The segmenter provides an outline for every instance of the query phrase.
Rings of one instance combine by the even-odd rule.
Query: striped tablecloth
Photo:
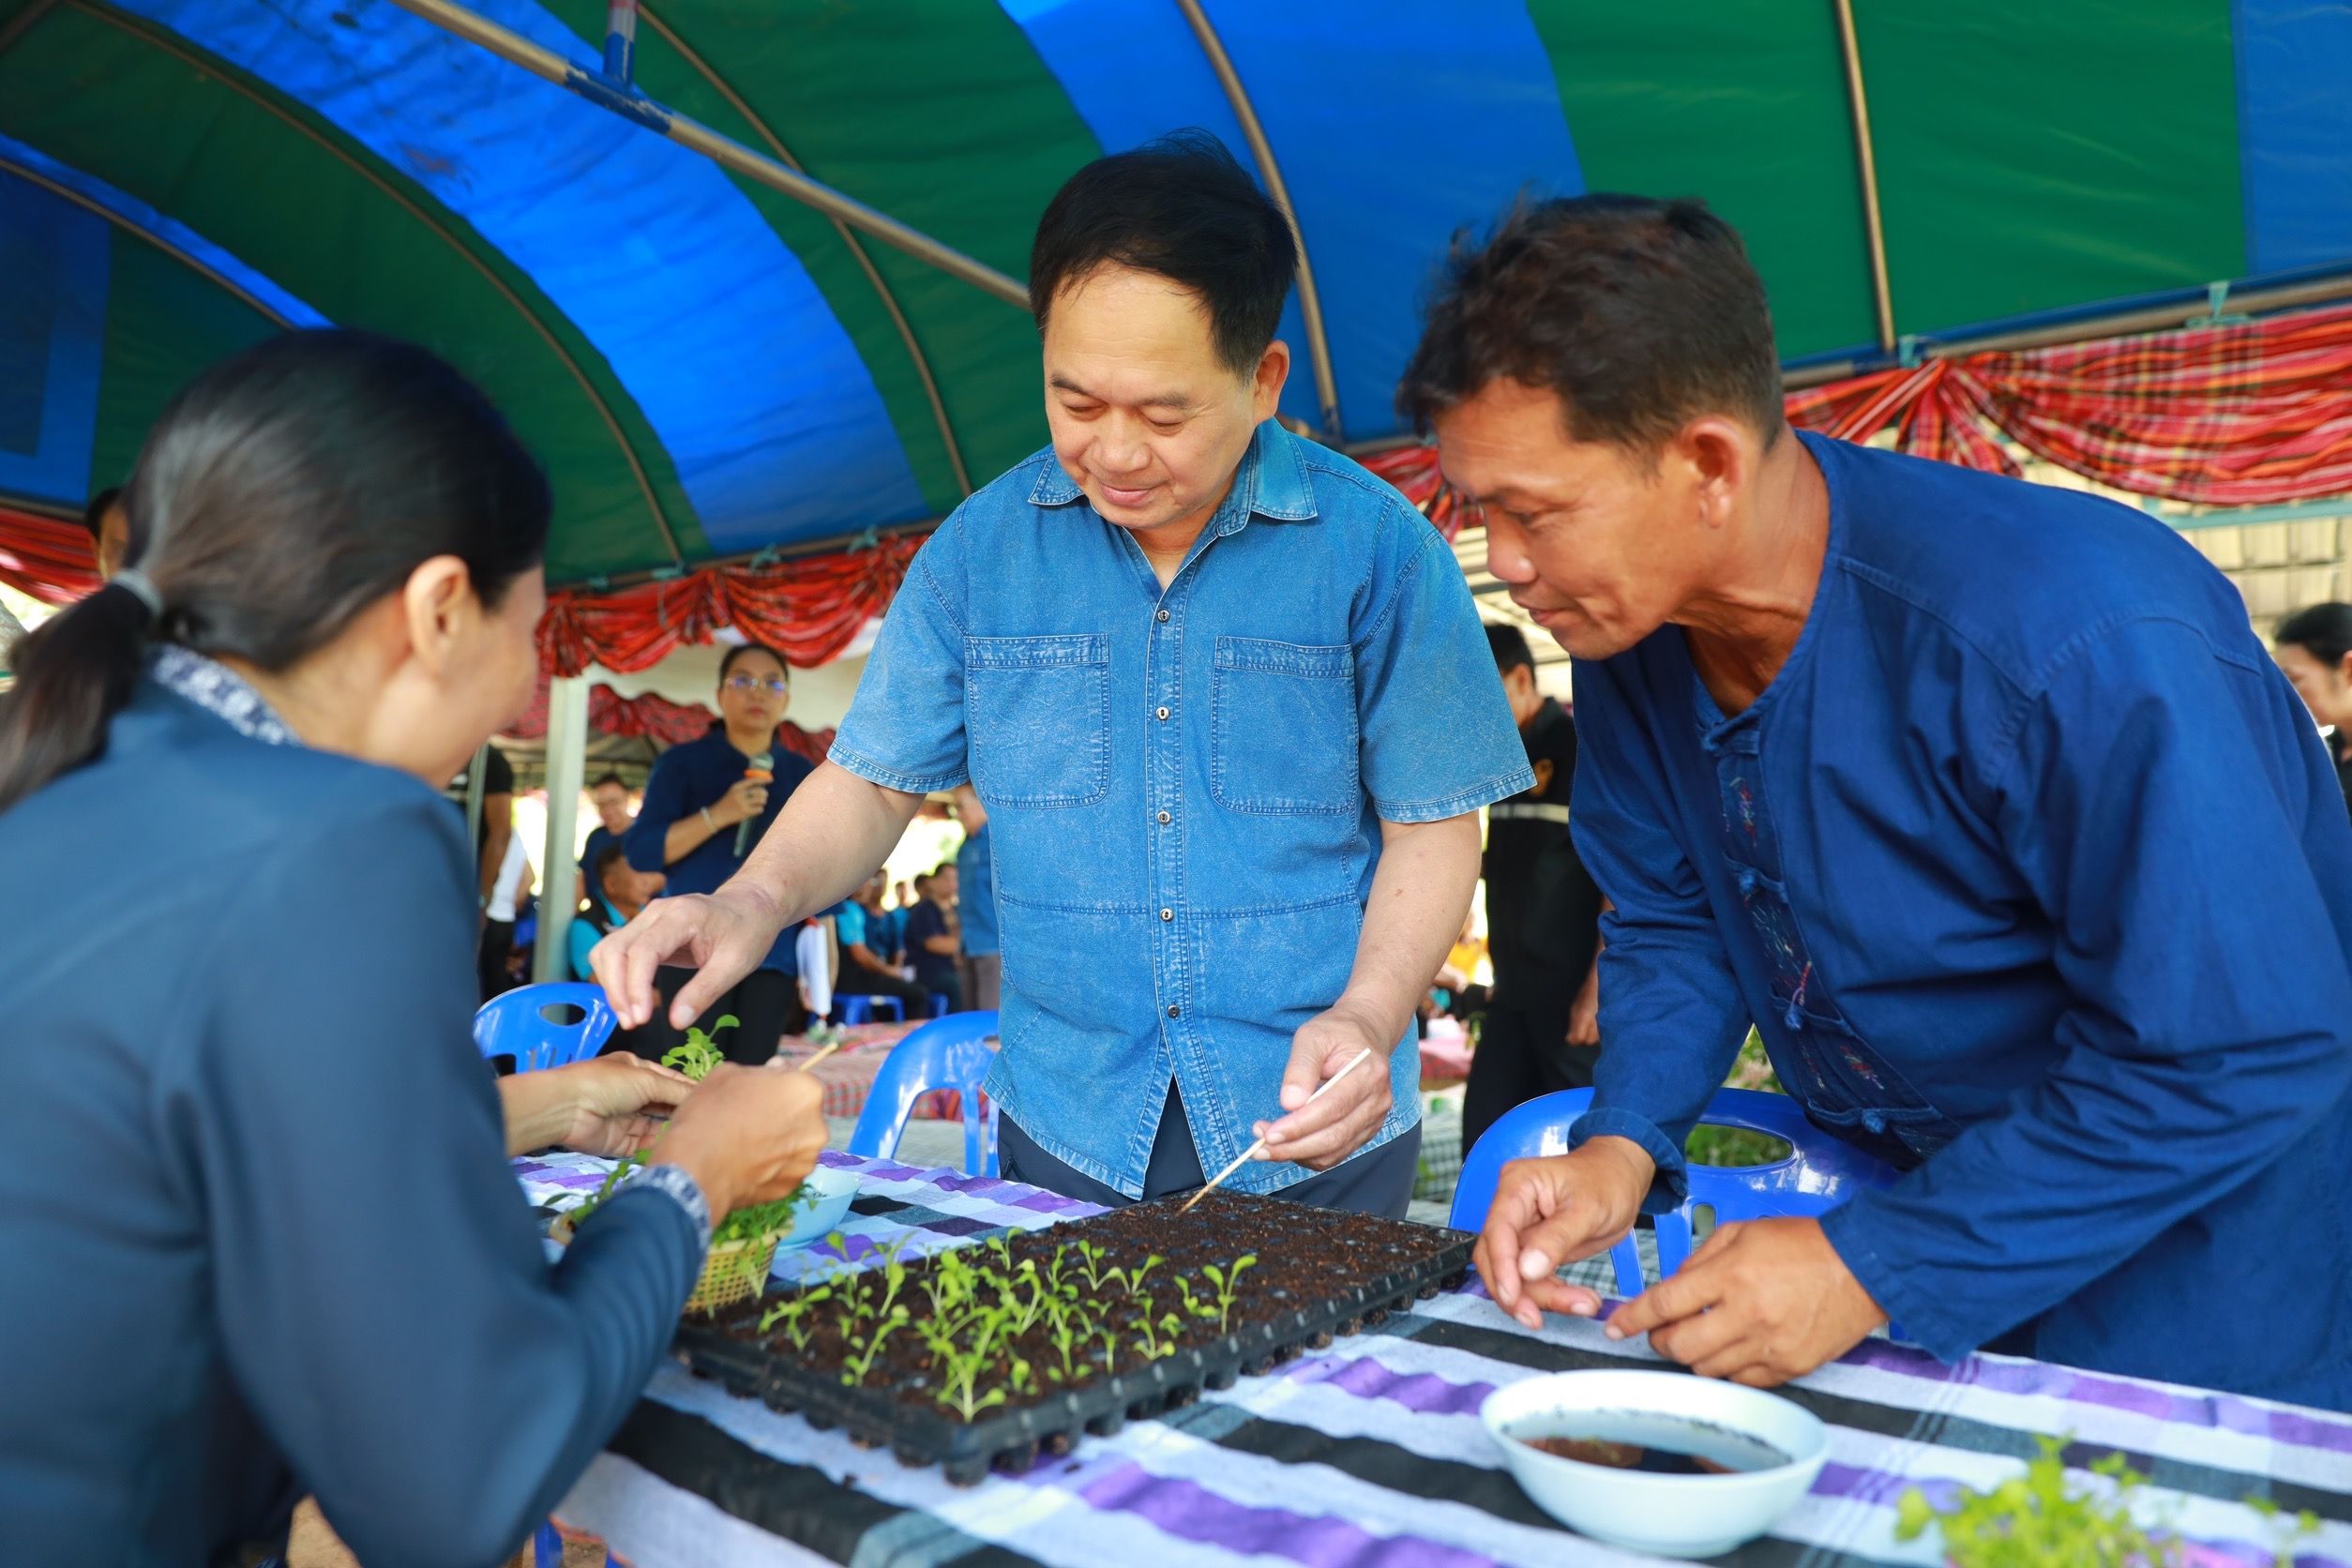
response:
[[[1595,1324],[1557,1319],[1534,1335],[1508,1320],[1473,1283],[1358,1335],[1107,1439],[1088,1438],[1067,1457],[964,1488],[668,1367],[558,1512],[565,1526],[603,1538],[636,1568],[688,1568],[830,1561],[895,1568],[957,1563],[1224,1564],[1259,1557],[1322,1567],[1645,1562],[1560,1530],[1518,1491],[1476,1420],[1491,1389],[1549,1370],[1655,1364],[1643,1349],[1608,1343]],[[2152,1477],[2147,1500],[2222,1561],[2266,1565],[2278,1536],[2245,1498],[2319,1514],[2322,1530],[2293,1544],[2299,1568],[2352,1566],[2352,1417],[1986,1355],[1949,1368],[1912,1349],[1875,1340],[1785,1391],[1832,1424],[1832,1456],[1813,1491],[1766,1537],[1718,1561],[1745,1564],[1935,1563],[1934,1547],[1893,1540],[1894,1502],[1908,1485],[1984,1487],[2019,1470],[2041,1432],[2072,1437],[2071,1463],[2118,1451]],[[860,1263],[906,1240],[927,1251],[1005,1227],[1033,1229],[1094,1210],[1017,1184],[826,1154],[825,1163],[860,1171],[863,1186],[841,1246],[779,1259],[778,1279],[797,1279]],[[518,1164],[534,1199],[560,1204],[596,1181],[601,1162],[559,1156]]]

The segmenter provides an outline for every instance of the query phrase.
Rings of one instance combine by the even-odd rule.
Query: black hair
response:
[[[123,487],[110,487],[94,493],[86,503],[82,515],[85,528],[95,543],[101,539],[105,514],[123,495]]]
[[[617,773],[609,771],[595,780],[589,787],[591,792],[609,784],[622,788],[626,792],[628,788],[627,784]]]
[[[541,565],[551,510],[547,477],[488,400],[452,368],[423,348],[349,330],[310,330],[270,338],[207,369],[170,402],[147,437],[129,486],[128,508],[140,521],[131,563],[161,602],[152,614],[140,587],[117,580],[36,629],[16,650],[17,686],[0,705],[0,811],[101,753],[111,717],[128,701],[151,640],[244,660],[265,671],[282,671],[333,641],[368,607],[401,588],[417,566],[439,555],[460,558],[484,605],[494,610],[514,581]]]
[[[718,674],[719,681],[723,686],[735,662],[751,654],[763,654],[775,659],[783,672],[783,676],[789,686],[791,679],[791,668],[784,656],[773,648],[760,642],[746,642],[732,647],[723,656]]]
[[[603,891],[605,876],[614,862],[623,859],[626,853],[625,846],[619,840],[611,840],[600,846],[590,867],[590,891],[600,895]]]
[[[1737,234],[1698,201],[1598,194],[1514,205],[1482,245],[1458,234],[1428,309],[1423,336],[1400,379],[1396,405],[1409,422],[1425,433],[1435,417],[1504,378],[1558,394],[1572,439],[1606,442],[1649,454],[1692,419],[1709,415],[1737,415],[1773,442],[1784,421],[1781,377],[1765,292]]]
[[[1288,219],[1215,136],[1192,128],[1088,163],[1061,187],[1040,219],[1031,255],[1029,283],[1032,308],[1041,337],[1059,292],[1109,264],[1166,277],[1198,295],[1208,314],[1213,344],[1220,360],[1237,374],[1251,374],[1275,335],[1297,262],[1297,247]]]
[[[1524,668],[1533,671],[1534,660],[1530,644],[1521,629],[1515,625],[1487,623],[1485,629],[1499,672],[1506,674],[1514,669]]]
[[[2344,657],[2352,651],[2352,604],[2326,602],[2305,608],[2279,621],[2273,636],[2274,644],[2300,646],[2317,661],[2333,669],[2340,668]]]

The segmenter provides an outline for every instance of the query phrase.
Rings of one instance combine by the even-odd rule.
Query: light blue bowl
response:
[[[1515,1479],[1538,1506],[1575,1531],[1608,1545],[1664,1557],[1702,1558],[1722,1554],[1765,1532],[1810,1489],[1828,1455],[1828,1430],[1813,1413],[1776,1395],[1681,1372],[1593,1369],[1533,1377],[1497,1390],[1485,1400],[1480,1416]],[[1547,1454],[1520,1440],[1576,1431],[1578,1419],[1604,1413],[1662,1416],[1723,1427],[1776,1448],[1788,1461],[1776,1467],[1730,1474],[1659,1474],[1614,1469]]]
[[[810,1245],[838,1228],[859,1190],[859,1180],[854,1172],[821,1166],[815,1168],[803,1184],[813,1194],[813,1202],[800,1211],[792,1229],[778,1241],[778,1253]]]

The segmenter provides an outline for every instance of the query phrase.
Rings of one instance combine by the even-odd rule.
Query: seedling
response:
[[[759,1320],[759,1331],[764,1334],[780,1325],[796,1350],[805,1350],[813,1335],[816,1325],[811,1317],[815,1308],[835,1296],[831,1288],[822,1286],[810,1290],[805,1290],[784,1299],[769,1309]]]
[[[2133,1564],[2140,1568],[2172,1568],[2188,1560],[2178,1535],[2151,1532],[2136,1522],[2131,1503],[2147,1480],[2118,1453],[2091,1464],[2090,1470],[2114,1484],[2110,1497],[2069,1489],[2062,1438],[2042,1437],[2024,1474],[2000,1483],[1988,1492],[1964,1490],[1949,1507],[1937,1510],[1917,1487],[1899,1499],[1896,1539],[1913,1541],[1933,1528],[1940,1531],[1945,1560],[1956,1568],[2068,1568],[2076,1563]],[[2298,1516],[2296,1536],[2317,1530],[2316,1517],[2308,1514]],[[2278,1512],[2249,1498],[2249,1505],[2269,1515]],[[2284,1546],[2275,1557],[2282,1568],[2291,1560]]]
[[[1221,1270],[1214,1264],[1204,1265],[1202,1272],[1218,1290],[1216,1308],[1220,1334],[1229,1332],[1229,1317],[1238,1290],[1238,1284],[1242,1272],[1257,1263],[1257,1257],[1253,1253],[1235,1259],[1229,1269]]]
[[[1105,1249],[1090,1242],[1079,1242],[1077,1249],[1081,1259],[1087,1278],[1088,1289],[1098,1293],[1108,1274],[1104,1264],[1108,1253]]]
[[[844,1359],[842,1380],[844,1385],[854,1386],[863,1383],[891,1334],[910,1318],[908,1310],[903,1304],[892,1308],[875,1326],[862,1349],[857,1355]]]
[[[726,1015],[715,1021],[711,1034],[706,1034],[698,1027],[690,1027],[685,1040],[661,1057],[662,1064],[675,1069],[690,1079],[699,1082],[724,1061],[723,1053],[716,1046],[714,1036],[717,1031],[739,1027],[739,1021],[733,1015]]]

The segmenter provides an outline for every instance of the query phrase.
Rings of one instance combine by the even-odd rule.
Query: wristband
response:
[[[664,1193],[679,1204],[694,1227],[698,1237],[698,1252],[706,1255],[712,1239],[713,1218],[708,1201],[696,1180],[683,1168],[673,1164],[635,1167],[615,1184],[615,1193],[641,1186]]]

